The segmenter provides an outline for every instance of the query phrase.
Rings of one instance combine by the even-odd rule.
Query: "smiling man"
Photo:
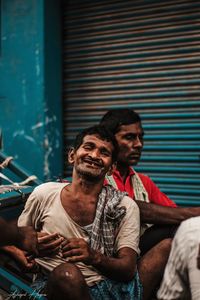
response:
[[[74,165],[74,172],[77,176],[86,178],[86,180],[96,182],[101,181],[107,171],[112,170],[112,165],[111,165],[114,147],[108,147],[107,142],[103,142],[97,136],[93,135],[86,135],[81,146],[77,148],[76,155],[74,149],[70,151],[69,156],[69,162]],[[87,154],[91,152],[90,156]],[[115,144],[116,148],[118,146]]]
[[[142,226],[141,230],[140,247],[142,255],[162,240],[173,236],[178,225],[183,221],[188,218],[200,215],[200,207],[185,208],[177,207],[175,203],[159,190],[155,183],[146,175],[141,173],[138,173],[131,167],[137,165],[140,159],[143,147],[143,139],[144,133],[140,116],[134,111],[130,109],[117,109],[108,111],[102,118],[100,124],[103,125],[113,133],[118,143],[119,150],[116,169],[111,176],[106,176],[106,180],[105,184],[110,184],[122,191],[126,191],[133,200],[134,198],[140,209],[140,214]]]
[[[111,186],[104,186],[105,175],[112,173],[118,153],[118,147],[114,137],[104,126],[95,126],[84,130],[76,138],[73,149],[69,152],[68,159],[73,166],[72,183],[51,182],[42,184],[35,189],[28,199],[24,210],[18,220],[18,226],[32,225],[38,233],[38,257],[34,260],[40,265],[41,271],[40,276],[32,286],[38,292],[47,293],[48,299],[54,300],[69,299],[83,300],[93,299],[97,300],[105,299],[109,300],[116,299],[145,300],[149,299],[157,283],[161,279],[158,275],[164,267],[160,264],[159,249],[150,251],[138,260],[139,250],[138,245],[139,241],[140,227],[139,209],[135,202],[123,192],[117,190]],[[27,257],[18,248],[15,252],[12,247],[15,258],[20,255],[25,263]],[[156,254],[157,260],[151,260]],[[166,258],[170,252],[166,250]]]

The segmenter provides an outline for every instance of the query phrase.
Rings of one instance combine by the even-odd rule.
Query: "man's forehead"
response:
[[[86,135],[83,139],[83,143],[90,143],[88,142],[94,143],[98,143],[104,145],[104,144],[108,145],[106,144],[111,144],[112,146],[112,142],[101,138],[98,134],[92,134],[90,135]]]
[[[118,132],[116,133],[134,133],[138,132],[138,130],[142,132],[143,132],[143,128],[142,127],[141,122],[137,122],[137,123],[128,124],[126,125],[122,125],[120,126]]]

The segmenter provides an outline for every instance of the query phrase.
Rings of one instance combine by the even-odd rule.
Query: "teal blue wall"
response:
[[[16,161],[31,173],[36,175],[42,180],[47,180],[62,174],[62,134],[61,111],[62,107],[61,94],[61,18],[60,2],[52,0],[1,0],[1,33],[0,56],[0,126],[2,130],[3,138],[3,150],[9,155],[13,155]]]

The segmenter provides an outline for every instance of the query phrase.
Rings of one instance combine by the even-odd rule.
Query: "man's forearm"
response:
[[[163,206],[151,203],[147,203],[142,201],[136,201],[138,207],[139,205],[141,222],[156,224],[179,224],[183,221],[189,218],[197,216],[200,216],[200,207],[193,207],[187,208],[177,207],[175,208]]]
[[[16,242],[19,237],[18,228],[13,224],[8,223],[8,222],[1,218],[0,219],[0,232],[1,230],[0,239],[0,246],[4,245],[8,245],[15,244]]]
[[[2,246],[1,249],[2,250],[11,256],[13,257],[11,258],[15,258],[19,255],[17,254],[22,251],[23,250],[21,250],[18,248],[12,245],[8,245],[10,246]]]
[[[98,252],[96,253],[95,257],[94,262],[92,265],[98,270],[105,276],[111,279],[119,281],[129,281],[133,279],[135,273],[136,265],[136,259],[137,255],[132,249],[129,256],[126,257],[125,258],[121,252],[117,258],[109,257],[106,256]],[[126,248],[125,248],[121,251],[125,250],[126,252]]]
[[[17,225],[13,223],[9,223],[3,219],[1,217],[0,220],[0,233],[1,231],[0,238],[0,246],[13,245],[17,246],[18,247],[27,251],[34,252],[32,253],[38,254],[37,249],[37,233],[35,232],[31,226],[19,227],[17,227]]]

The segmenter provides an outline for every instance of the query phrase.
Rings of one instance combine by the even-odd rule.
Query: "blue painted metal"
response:
[[[42,180],[46,180],[62,173],[62,142],[61,97],[61,72],[60,41],[60,12],[60,1],[56,1],[13,0],[13,1],[1,1],[1,25],[0,82],[0,105],[1,109],[0,120],[0,125],[2,130],[3,142],[3,150],[18,160],[19,163]],[[53,26],[48,26],[52,19],[56,21]]]
[[[32,175],[34,175],[30,173],[21,166],[16,162],[15,161],[11,161],[8,166],[8,168],[18,176],[22,179],[20,180],[24,179],[23,180]],[[6,154],[2,151],[0,151],[0,163],[1,163],[9,156]],[[38,185],[42,183],[40,180],[36,179],[31,182],[36,185]]]

